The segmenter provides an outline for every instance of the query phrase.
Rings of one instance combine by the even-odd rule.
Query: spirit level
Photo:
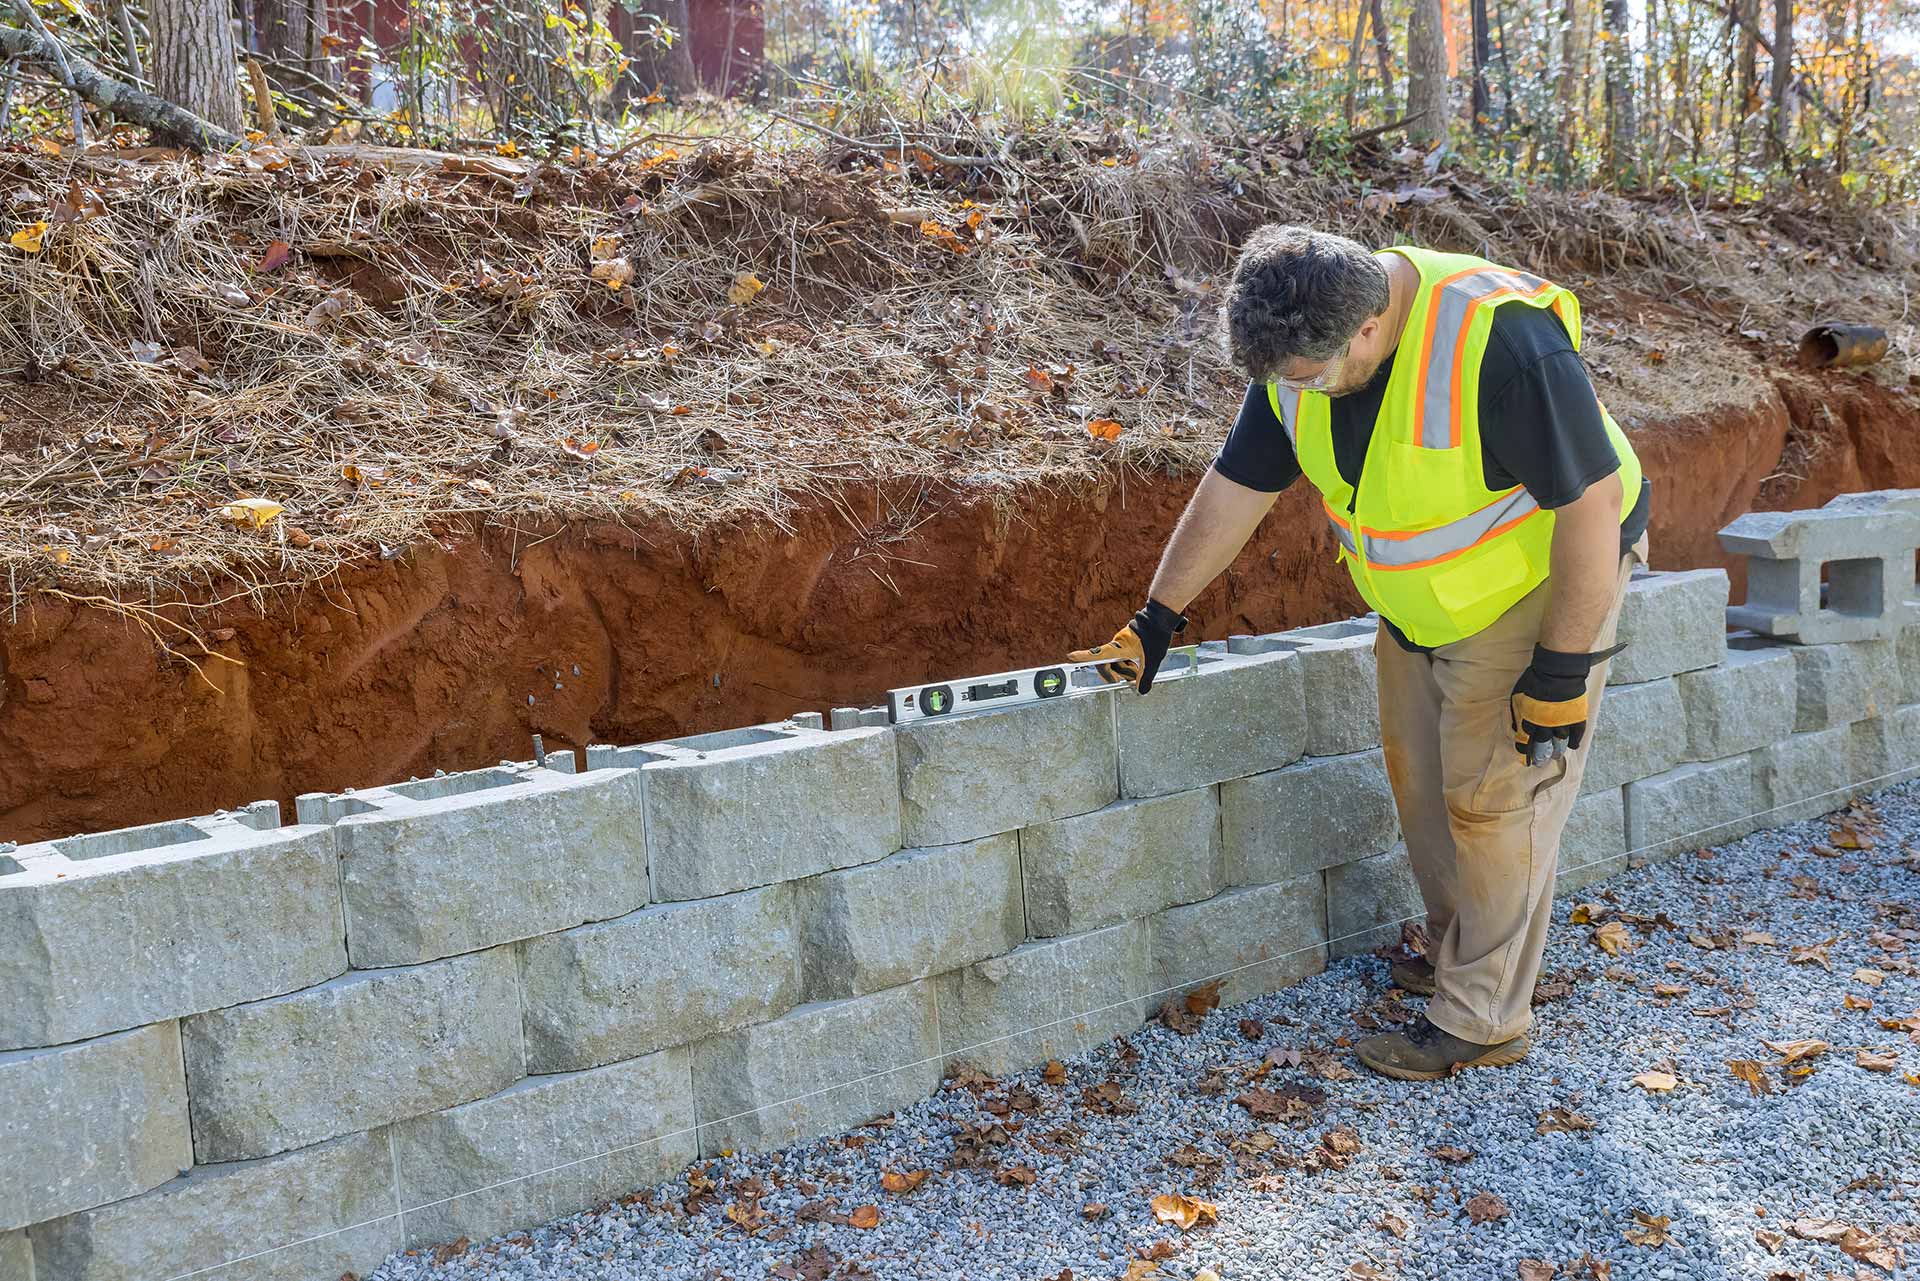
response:
[[[1088,662],[1034,668],[890,690],[887,696],[890,722],[895,724],[1031,703],[1112,687],[1096,670],[1101,663]],[[1190,676],[1199,669],[1198,647],[1192,644],[1169,650],[1155,678],[1156,683]]]

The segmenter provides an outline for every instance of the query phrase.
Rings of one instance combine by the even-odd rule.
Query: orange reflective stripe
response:
[[[1540,512],[1537,504],[1524,488],[1516,487],[1475,512],[1433,528],[1415,531],[1361,528],[1359,541],[1367,564],[1385,570],[1405,570],[1437,564],[1461,554],[1514,527]]]
[[[1497,288],[1470,301],[1461,318],[1455,341],[1449,380],[1449,438],[1451,447],[1458,448],[1461,444],[1463,418],[1460,383],[1465,365],[1465,349],[1476,309],[1511,295],[1523,298],[1531,298],[1554,286],[1548,281],[1523,275],[1522,279],[1534,279],[1533,287],[1522,289],[1511,285]]]
[[[1459,386],[1464,367],[1466,340],[1478,307],[1508,296],[1531,298],[1552,287],[1551,283],[1528,273],[1489,266],[1468,267],[1441,279],[1429,291],[1425,324],[1418,358],[1422,382],[1413,404],[1412,440],[1429,449],[1457,448],[1461,443],[1462,415]],[[1436,341],[1443,364],[1435,365]]]
[[[1457,557],[1509,531],[1542,513],[1536,509],[1493,528],[1472,544],[1422,560],[1403,564],[1386,563],[1378,561],[1371,562],[1373,568],[1388,571],[1410,570],[1429,567]]]

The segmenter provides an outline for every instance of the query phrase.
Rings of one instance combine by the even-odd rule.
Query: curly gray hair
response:
[[[1387,310],[1390,304],[1389,273],[1365,247],[1349,238],[1304,227],[1267,225],[1256,230],[1245,243],[1234,268],[1222,311],[1221,339],[1231,363],[1253,383],[1271,382],[1291,359],[1322,361],[1337,356],[1366,320]]]

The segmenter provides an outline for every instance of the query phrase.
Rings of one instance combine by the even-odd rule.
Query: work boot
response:
[[[1391,967],[1391,979],[1394,985],[1412,994],[1431,997],[1436,991],[1434,966],[1425,956],[1415,956],[1408,960],[1395,962]]]
[[[1424,1015],[1417,1017],[1405,1030],[1379,1034],[1365,1039],[1355,1047],[1358,1058],[1369,1067],[1385,1075],[1402,1080],[1438,1080],[1461,1068],[1507,1066],[1518,1062],[1528,1054],[1529,1043],[1525,1033],[1493,1045],[1476,1044],[1456,1037],[1432,1024]]]

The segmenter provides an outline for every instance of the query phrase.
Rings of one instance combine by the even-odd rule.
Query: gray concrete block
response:
[[[792,885],[778,885],[692,902],[658,905],[615,919],[525,941],[520,944],[528,1067],[538,1073],[572,1071],[631,1058],[775,1017],[793,1006],[801,995],[801,944]]]
[[[1683,765],[1659,775],[1627,784],[1625,806],[1629,858],[1660,862],[1692,849],[1723,843],[1754,831],[1763,824],[1754,817],[1751,765],[1747,755],[1719,761]]]
[[[693,1076],[701,1155],[711,1157],[723,1151],[764,1150],[856,1126],[934,1093],[941,1077],[940,1043],[931,986],[915,983],[864,996],[804,1005],[774,1020],[700,1042],[693,1047]]]
[[[1844,725],[1829,729],[1799,733],[1749,754],[1757,825],[1774,826],[1799,821],[1835,810],[1847,803],[1853,778],[1853,727]]]
[[[1274,652],[1256,655],[1202,655],[1198,673],[1156,685],[1145,697],[1124,690],[1114,703],[1120,767],[1120,795],[1131,798],[1154,796],[1201,787],[1290,764],[1304,753],[1307,735],[1302,664],[1296,653]]]
[[[0,1233],[134,1195],[171,1179],[192,1163],[186,1084],[183,1076],[178,1025],[168,1022],[50,1048],[0,1052]]]
[[[1687,719],[1678,681],[1668,678],[1605,689],[1600,699],[1587,749],[1588,759],[1581,783],[1582,794],[1606,791],[1633,780],[1660,774],[1686,758],[1688,747]]]
[[[31,1233],[40,1278],[64,1281],[163,1281],[167,1278],[202,1275],[222,1281],[330,1281],[345,1274],[367,1275],[402,1244],[394,1190],[392,1157],[384,1135],[358,1134],[258,1160],[201,1166],[142,1195],[36,1226]]]
[[[1224,783],[1220,789],[1229,885],[1254,885],[1293,880],[1335,864],[1386,851],[1399,839],[1398,818],[1382,752],[1376,749],[1343,756],[1308,758],[1292,766]]]
[[[0,1281],[35,1281],[35,1273],[32,1247],[25,1230],[0,1232]]]
[[[1380,628],[1375,618],[1348,620],[1278,633],[1273,639],[1296,644],[1302,669],[1307,735],[1304,752],[1310,757],[1344,755],[1379,747],[1381,737],[1374,644]]]
[[[1324,969],[1327,957],[1326,884],[1319,870],[1287,881],[1229,889],[1205,901],[1162,911],[1151,918],[1153,989],[1147,1000],[1152,1009],[1166,997],[1220,977],[1222,1002],[1232,1005],[1286,987]]]
[[[965,844],[903,851],[872,864],[821,875],[796,884],[805,944],[803,968],[808,1000],[840,998],[874,992],[1010,951],[1026,936],[1018,836],[1006,833]]]
[[[1849,727],[1850,783],[1854,795],[1902,783],[1920,775],[1920,705],[1910,705],[1896,709],[1887,715],[1859,721]]]
[[[1900,672],[1901,688],[1900,699],[1903,704],[1920,703],[1920,622],[1902,628],[1896,640],[1896,661]]]
[[[345,970],[339,878],[332,831],[311,826],[259,829],[249,815],[237,813],[163,823],[19,847],[0,863],[0,1049],[64,1043],[294,990],[327,980]]]
[[[946,1071],[969,1066],[993,1076],[1007,1075],[1053,1059],[1063,1059],[1139,1029],[1149,1011],[1145,995],[1151,987],[1149,926],[1143,919],[1075,935],[1026,943],[1010,952],[931,979],[938,1011],[941,1049]]]
[[[1412,873],[1406,846],[1402,843],[1387,852],[1329,868],[1321,874],[1325,877],[1329,956],[1333,958],[1363,954],[1379,946],[1395,944],[1401,937],[1401,923],[1409,919],[1425,921],[1425,904]]]
[[[1702,762],[1720,759],[1759,748],[1791,735],[1796,717],[1797,664],[1788,645],[1750,635],[1730,639],[1725,662],[1715,667],[1685,673],[1676,678],[1686,718],[1687,760]]]
[[[625,914],[646,904],[648,891],[641,773],[635,770],[596,770],[577,775],[529,766],[470,771],[364,791],[339,799],[352,809],[337,820],[349,952],[355,968],[416,964]]]
[[[660,901],[697,899],[765,885],[877,860],[901,848],[901,808],[894,732],[873,728],[818,732],[757,727],[655,744],[655,750],[670,749],[672,757],[643,766],[653,898]]]
[[[911,847],[955,844],[1101,808],[1118,797],[1117,756],[1113,723],[1115,691],[1100,690],[1009,708],[905,723],[893,730],[898,745],[904,845]]]
[[[415,966],[351,973],[301,992],[194,1016],[181,1028],[191,1095],[194,1152],[203,1163],[253,1159],[364,1130],[492,1093],[523,1075],[519,989],[511,949],[500,948]]]
[[[1625,869],[1627,864],[1623,788],[1579,796],[1570,812],[1561,838],[1556,874],[1556,892],[1565,892],[1592,884]]]
[[[1675,572],[1637,571],[1630,581],[1622,605],[1615,642],[1628,647],[1609,661],[1607,678],[1609,685],[1640,683],[1715,665],[1724,657],[1729,585],[1724,569]]]
[[[1227,883],[1225,857],[1220,834],[1220,807],[1216,788],[1203,788],[1140,800],[1120,801],[1096,812],[1027,827],[1019,834],[1026,916],[1026,933],[1035,938],[1079,933],[1213,895]]]
[[[396,1123],[390,1132],[409,1249],[466,1237],[476,1243],[578,1212],[677,1176],[697,1155],[689,1051],[681,1047],[582,1072],[529,1077],[489,1097]]]
[[[1904,683],[1894,640],[1870,640],[1864,641],[1794,646],[1791,651],[1796,664],[1796,732],[1810,732],[1849,724],[1855,720],[1884,715],[1900,704]]]
[[[1728,611],[1731,622],[1762,634],[1809,645],[1889,637],[1917,616],[1914,602],[1915,550],[1920,544],[1920,514],[1893,504],[1872,508],[1839,506],[1810,511],[1746,513],[1720,532],[1720,541],[1728,551],[1749,555],[1747,602]]]

